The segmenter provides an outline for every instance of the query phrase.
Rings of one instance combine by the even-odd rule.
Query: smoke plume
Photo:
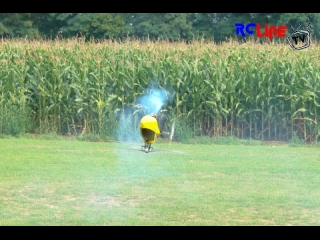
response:
[[[143,116],[143,114],[157,114],[164,106],[170,99],[170,97],[172,94],[170,90],[166,90],[156,87],[154,83],[150,87],[145,90],[145,95],[138,97],[134,105],[143,105],[143,112],[134,112],[138,110],[133,107],[129,107],[120,113],[118,117],[118,128],[116,132],[116,138],[118,141],[129,142],[141,142],[142,138],[141,140],[139,125],[140,120]]]

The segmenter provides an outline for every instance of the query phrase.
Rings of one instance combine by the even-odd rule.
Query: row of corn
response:
[[[231,40],[222,44],[215,44],[209,41],[196,41],[188,44],[183,42],[173,43],[166,41],[153,42],[149,41],[132,41],[118,42],[113,40],[96,42],[85,42],[79,39],[48,41],[32,41],[22,40],[0,40],[0,109],[4,110],[10,104],[22,109],[29,109],[31,120],[34,124],[33,130],[42,133],[46,131],[54,131],[61,134],[78,134],[84,131],[96,134],[103,134],[108,120],[117,112],[133,105],[139,96],[146,94],[146,90],[156,79],[156,86],[168,92],[168,101],[166,105],[171,119],[178,118],[187,120],[193,135],[206,135],[215,137],[228,136],[266,140],[288,140],[295,134],[305,141],[318,141],[320,134],[320,63],[319,45],[313,42],[309,48],[298,51],[293,51],[287,43],[259,43],[253,42],[240,43]]]

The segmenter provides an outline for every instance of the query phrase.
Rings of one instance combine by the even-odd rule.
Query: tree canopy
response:
[[[36,38],[53,38],[60,36],[67,38],[79,36],[83,36],[87,39],[93,38],[98,39],[103,39],[114,38],[119,39],[128,38],[143,39],[147,38],[152,39],[168,39],[174,41],[184,40],[189,41],[196,38],[213,39],[216,41],[223,41],[227,38],[231,37],[235,37],[235,30],[234,23],[239,22],[246,24],[251,22],[278,26],[283,25],[288,26],[288,32],[293,31],[292,28],[297,29],[301,23],[301,30],[308,22],[312,26],[311,31],[313,39],[319,39],[320,30],[320,13],[0,13],[0,36],[4,38],[17,38],[21,37]]]

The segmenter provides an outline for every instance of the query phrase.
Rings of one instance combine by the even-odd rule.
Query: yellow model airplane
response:
[[[161,134],[164,134],[169,136],[171,141],[173,136],[174,130],[174,122],[171,129],[171,132],[165,132],[161,131],[159,124],[159,120],[163,112],[165,112],[168,110],[162,110],[157,114],[148,114],[146,115],[143,111],[144,115],[140,121],[140,133],[143,140],[145,144],[142,148],[141,150],[143,150],[147,153],[152,151],[153,149],[154,148],[150,146],[156,141],[157,137]],[[137,106],[139,108],[143,108],[142,104]]]

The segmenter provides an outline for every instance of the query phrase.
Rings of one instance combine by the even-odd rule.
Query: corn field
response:
[[[117,126],[112,121],[116,112],[132,105],[138,97],[143,95],[153,79],[157,79],[158,88],[171,89],[172,100],[166,106],[171,117],[187,120],[194,137],[204,135],[213,137],[230,136],[247,139],[272,140],[288,141],[295,134],[307,142],[319,141],[320,132],[320,112],[319,108],[320,86],[320,53],[318,43],[312,43],[308,49],[294,51],[285,43],[257,43],[253,41],[245,43],[231,41],[221,44],[215,44],[209,41],[196,41],[191,43],[162,41],[156,42],[135,40],[120,42],[112,40],[96,42],[86,42],[81,39],[32,41],[21,38],[21,40],[0,40],[0,133],[4,132],[4,117],[9,108],[14,106],[22,112],[28,111],[32,125],[28,131],[39,133],[52,132],[71,135],[83,132],[104,135],[106,127],[113,128]]]

